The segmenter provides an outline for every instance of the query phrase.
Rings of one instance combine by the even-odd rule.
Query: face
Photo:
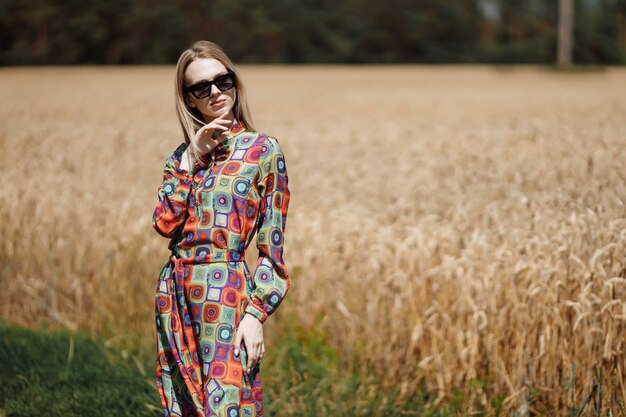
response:
[[[196,98],[191,92],[184,93],[186,104],[191,107],[196,107],[203,116],[207,123],[219,116],[226,113],[229,119],[233,119],[233,110],[236,98],[236,86],[222,92],[216,85],[211,85],[210,96],[200,99]],[[201,58],[191,62],[186,69],[184,82],[185,86],[189,87],[202,81],[212,81],[228,72],[227,68],[218,60],[213,58]]]

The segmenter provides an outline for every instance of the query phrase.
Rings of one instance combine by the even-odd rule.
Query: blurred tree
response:
[[[494,30],[494,39],[483,43],[483,56],[485,61],[499,63],[552,63],[555,52],[556,28],[556,6],[548,7],[544,4],[529,0],[497,0],[497,9],[499,18]]]
[[[616,8],[618,12],[619,16],[619,24],[618,24],[620,35],[621,40],[620,45],[620,49],[622,52],[622,54],[626,53],[626,0],[618,0],[617,3]]]
[[[574,0],[560,0],[559,3],[558,38],[558,42],[557,65],[563,67],[571,66],[573,63],[572,59],[573,53],[573,35],[574,13]]]
[[[578,0],[575,4],[576,10],[574,34],[575,43],[574,48],[574,61],[578,63],[597,64],[625,64],[625,50],[622,41],[624,36],[620,34],[620,25],[624,20],[619,18],[624,14],[624,2],[617,0]],[[625,27],[621,26],[622,34]]]
[[[443,2],[435,0],[420,0],[416,6],[406,10],[401,10],[408,20],[408,36],[409,55],[404,56],[406,61],[439,63],[448,62],[456,63],[463,62],[479,62],[478,52],[483,18],[480,11],[478,2],[474,0],[458,0],[454,2]]]
[[[271,2],[257,2],[250,0],[180,0],[173,2],[150,0],[55,0],[0,0],[0,65],[65,64],[133,64],[174,63],[182,50],[198,39],[209,39],[221,44],[237,62],[340,63],[381,63],[404,62],[440,63],[475,62],[511,63],[552,63],[556,54],[558,11],[557,3],[540,0],[456,0],[445,2],[434,0],[346,0],[342,2],[327,0],[275,0]],[[625,0],[572,0],[576,9],[574,32],[574,60],[578,63],[624,63],[626,12]]]

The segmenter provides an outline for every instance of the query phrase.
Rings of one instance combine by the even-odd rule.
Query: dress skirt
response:
[[[212,261],[201,263],[187,263],[173,255],[162,269],[159,277],[155,299],[157,337],[157,359],[156,382],[165,416],[201,416],[248,417],[264,415],[259,364],[254,367],[249,375],[243,371],[242,361],[245,355],[234,356],[235,332],[248,304],[252,285],[248,268],[244,260]],[[240,351],[246,348],[242,343]]]

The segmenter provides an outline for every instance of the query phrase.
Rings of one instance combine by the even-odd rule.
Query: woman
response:
[[[254,130],[248,109],[244,88],[236,68],[219,46],[207,41],[198,41],[180,55],[176,70],[176,108],[185,139],[166,160],[162,185],[158,189],[159,201],[153,213],[153,227],[164,237],[170,238],[171,257],[161,271],[156,293],[157,357],[156,382],[166,416],[263,416],[263,409],[259,363],[265,352],[262,324],[278,307],[291,285],[283,258],[283,236],[290,195],[284,156],[277,139]],[[244,260],[245,250],[256,231],[259,256],[252,274]]]

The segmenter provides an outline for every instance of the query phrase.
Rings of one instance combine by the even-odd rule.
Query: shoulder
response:
[[[247,149],[252,155],[251,160],[255,160],[262,159],[277,155],[282,155],[283,152],[278,139],[274,136],[265,133],[254,131],[246,131],[236,136],[236,147],[239,149]]]
[[[178,165],[180,162],[181,157],[187,147],[187,143],[183,142],[167,157],[166,162],[166,166],[172,167]]]
[[[274,136],[265,133],[254,131],[245,131],[236,136],[235,154],[238,154],[238,158],[242,159],[247,163],[254,164],[258,166],[262,177],[266,176],[268,173],[276,171],[282,173],[286,171],[285,164],[285,158],[278,139]]]
[[[169,155],[166,159],[171,160],[178,158],[182,155],[185,150],[187,146],[185,142],[183,142],[175,148]]]
[[[258,152],[259,156],[259,166],[262,177],[271,174],[286,176],[287,172],[286,173],[285,157],[278,140],[276,137],[265,134],[259,134],[256,144],[259,148]]]
[[[277,138],[273,136],[263,133],[258,133],[257,139],[255,140],[255,144],[259,149],[261,158],[268,157],[272,157],[278,155],[283,155],[283,151]]]

